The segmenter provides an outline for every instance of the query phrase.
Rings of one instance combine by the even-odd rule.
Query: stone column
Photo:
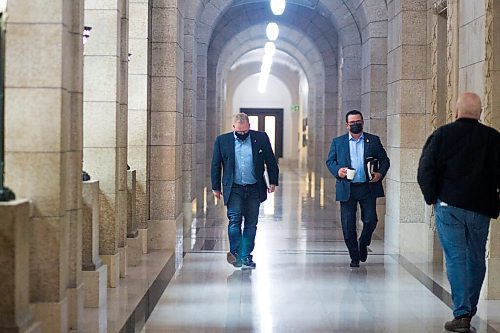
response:
[[[16,191],[16,195],[33,199],[33,215],[28,232],[30,248],[30,300],[33,304],[33,311],[44,332],[65,332],[69,329],[78,329],[80,274],[77,266],[78,260],[81,214],[82,126],[81,89],[82,71],[81,63],[82,1],[65,2],[60,0],[33,3],[27,0],[9,1],[9,20],[7,25],[6,108],[6,182]],[[68,305],[68,286],[71,294]]]
[[[500,37],[500,5],[499,1],[485,0],[485,47],[484,94],[483,113],[484,123],[497,129],[500,130],[500,88],[498,84],[500,81],[500,54],[498,46],[498,40]],[[483,296],[488,299],[500,299],[500,280],[498,276],[500,272],[500,227],[498,219],[491,221],[488,247],[487,252],[487,264],[488,268],[483,289]]]
[[[183,116],[183,87],[184,71],[182,67],[177,64],[184,64],[183,42],[184,38],[183,17],[182,8],[177,7],[178,1],[172,2],[154,2],[152,9],[152,38],[150,46],[151,50],[151,124],[149,154],[150,158],[150,172],[148,181],[150,187],[148,233],[148,247],[154,249],[175,249],[177,241],[177,232],[180,231],[180,240],[182,240],[182,225],[183,221],[182,204],[182,189],[183,185],[182,174]]]
[[[199,187],[200,183],[197,179],[201,173],[197,173],[197,167],[196,160],[197,156],[196,145],[196,138],[198,130],[196,117],[196,41],[194,36],[195,32],[195,20],[186,18],[184,21],[184,59],[184,110],[183,117],[184,115],[183,162],[183,176],[184,180],[183,189],[183,195],[184,230],[189,230],[193,216],[193,210],[196,211],[197,202],[196,195],[200,190]],[[191,2],[185,5],[195,7],[195,2]],[[189,18],[191,8],[189,7],[186,14]]]
[[[449,123],[453,121],[453,113],[455,108],[455,104],[458,97],[459,85],[459,9],[458,1],[453,1],[449,0],[447,6],[447,85],[448,91],[447,98],[446,123]]]
[[[198,175],[204,175],[197,178],[197,187],[199,191],[196,193],[197,201],[201,201],[197,208],[197,213],[201,213],[203,209],[202,203],[205,197],[205,193],[208,193],[209,198],[213,197],[211,192],[210,169],[210,164],[213,153],[213,148],[215,137],[215,116],[209,114],[207,108],[207,93],[206,89],[207,73],[207,61],[208,45],[204,44],[197,44],[196,49],[197,55],[196,62],[197,66],[195,71],[196,75],[196,147],[196,165],[195,169]],[[197,25],[196,29],[206,29],[206,26]]]
[[[120,96],[123,88],[120,83],[122,79],[121,60],[121,33],[122,1],[108,2],[98,2],[86,0],[85,17],[85,25],[92,27],[91,36],[85,46],[84,59],[85,63],[84,110],[84,168],[92,178],[100,181],[100,251],[101,257],[108,267],[108,286],[117,287],[120,273],[120,255],[118,249],[120,242],[120,226],[126,218],[126,198],[127,116],[126,111],[120,105],[122,100]]]
[[[386,179],[386,193],[385,242],[389,251],[398,250],[402,255],[418,254],[427,256],[429,239],[429,228],[425,221],[425,204],[416,179],[416,175],[421,149],[426,140],[425,101],[427,77],[427,34],[426,20],[427,0],[411,0],[395,1],[388,1],[389,18],[388,27],[388,54],[387,58],[388,70],[387,151],[391,161],[391,167]]]
[[[0,299],[0,331],[8,333],[41,332],[39,324],[34,322],[29,303],[29,234],[28,229],[30,207],[28,200],[16,200],[8,202],[0,202],[0,238],[2,241],[0,244],[0,264],[2,268],[0,271],[0,293],[2,296]]]
[[[85,307],[99,307],[106,304],[107,292],[107,266],[103,264],[102,260],[99,256],[99,214],[100,210],[99,199],[99,181],[91,181],[83,182],[83,227],[82,264],[84,288],[84,303]]]
[[[137,182],[136,181],[136,170],[127,170],[127,228],[126,232],[127,236],[127,251],[128,265],[135,266],[140,263],[143,253],[142,244],[140,238],[138,237],[137,222],[136,197]]]
[[[129,48],[131,55],[128,71],[128,96],[129,102],[128,107],[128,161],[131,168],[136,170],[136,201],[137,217],[138,237],[143,253],[147,253],[147,224],[149,208],[149,190],[147,186],[148,168],[148,148],[149,126],[150,119],[149,114],[150,107],[149,103],[150,83],[150,78],[148,62],[148,47],[150,39],[149,32],[149,11],[148,0],[130,0],[129,5]]]
[[[119,106],[120,110],[119,117],[120,125],[124,127],[117,132],[119,136],[117,141],[120,156],[123,160],[123,153],[125,156],[126,171],[128,168],[127,156],[128,108],[128,56],[129,52],[128,47],[129,30],[128,17],[129,8],[128,7],[128,0],[119,0],[120,22],[120,57],[119,94]],[[124,278],[127,274],[128,259],[126,238],[127,240],[127,209],[118,211],[118,216],[120,223],[118,249],[120,256],[120,277]],[[120,179],[119,194],[118,198],[120,207],[128,207],[127,192],[127,173],[119,175],[126,179]]]
[[[75,1],[71,11],[72,15],[70,44],[71,54],[67,55],[69,59],[64,61],[70,61],[74,70],[73,75],[68,79],[71,83],[69,91],[71,102],[69,118],[69,131],[64,134],[69,143],[68,162],[71,166],[69,175],[70,182],[63,193],[68,199],[69,245],[69,277],[68,286],[69,330],[83,330],[84,291],[83,287],[82,270],[82,187],[81,175],[83,150],[83,49],[82,36],[83,28],[84,0]]]

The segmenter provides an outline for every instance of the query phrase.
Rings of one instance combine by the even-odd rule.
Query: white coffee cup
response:
[[[346,169],[347,174],[346,176],[348,180],[352,180],[354,178],[356,170],[355,169],[347,168]]]

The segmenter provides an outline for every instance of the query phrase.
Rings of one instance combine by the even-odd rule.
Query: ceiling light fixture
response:
[[[276,51],[276,47],[274,43],[269,41],[270,42],[266,42],[264,48],[265,54],[270,54],[268,55],[272,56],[274,55]]]
[[[285,9],[286,5],[286,0],[271,0],[270,3],[271,9],[274,15],[282,15]]]
[[[268,24],[266,28],[266,34],[267,36],[270,41],[276,41],[279,35],[279,29],[278,25],[274,22],[272,22]]]

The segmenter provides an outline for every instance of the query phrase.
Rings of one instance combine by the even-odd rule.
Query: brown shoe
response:
[[[235,267],[240,267],[242,266],[241,261],[242,260],[238,260],[238,259],[233,253],[229,252],[227,252],[227,262]]]
[[[446,322],[444,326],[447,331],[463,333],[469,333],[470,331],[470,318],[471,317],[468,316],[460,318],[455,318],[451,321]]]

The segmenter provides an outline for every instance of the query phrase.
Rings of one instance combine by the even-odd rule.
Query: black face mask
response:
[[[362,132],[363,130],[363,125],[359,123],[357,123],[349,126],[350,130],[353,134],[358,134]]]
[[[241,134],[237,132],[235,132],[235,134],[239,140],[244,141],[247,139],[250,133],[249,131],[244,134]]]

